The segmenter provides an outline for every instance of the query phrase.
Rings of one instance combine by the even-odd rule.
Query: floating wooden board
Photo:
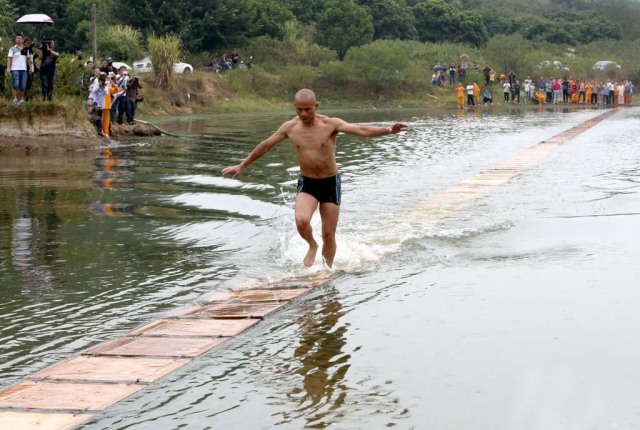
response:
[[[100,410],[132,394],[145,387],[145,385],[137,384],[85,383],[48,382],[25,381],[0,393],[0,408],[14,408],[81,411],[82,410]]]
[[[297,288],[295,289],[259,289],[232,291],[219,292],[204,297],[203,301],[207,302],[222,301],[264,302],[268,302],[289,301],[309,291],[309,288]]]
[[[256,319],[236,319],[232,320],[218,319],[162,319],[133,331],[134,334],[158,335],[181,336],[185,336],[228,337],[235,336],[255,325],[260,321]]]
[[[0,429],[7,430],[69,430],[79,425],[93,417],[93,415],[81,414],[59,413],[30,412],[24,411],[18,412],[10,411],[0,411]]]
[[[189,362],[189,359],[181,359],[106,357],[79,356],[33,375],[33,378],[75,380],[148,383],[156,380]]]
[[[223,304],[213,304],[202,306],[200,310],[185,315],[185,317],[216,318],[222,319],[227,318],[233,319],[240,318],[257,318],[261,319],[285,305],[285,303],[225,303]]]
[[[124,337],[110,341],[82,354],[87,355],[126,356],[132,357],[134,356],[149,357],[170,357],[174,358],[191,357],[195,357],[200,355],[223,342],[222,338],[217,339],[190,337],[188,338],[178,337]]]

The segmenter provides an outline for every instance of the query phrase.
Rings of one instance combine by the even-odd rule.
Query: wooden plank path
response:
[[[239,290],[212,293],[202,298],[199,303],[176,311],[120,337],[92,348],[75,357],[32,375],[25,380],[0,392],[0,429],[27,429],[62,430],[72,429],[93,418],[96,413],[141,390],[160,378],[190,362],[194,358],[205,353],[258,324],[261,320],[316,287],[332,281],[331,275],[321,274],[314,277],[287,278],[272,282],[261,282]],[[432,220],[444,219],[468,207],[475,201],[522,172],[533,167],[564,143],[617,112],[615,108],[569,129],[518,154],[510,160],[501,163],[437,194],[423,203],[409,209],[405,214],[408,221],[428,218]]]

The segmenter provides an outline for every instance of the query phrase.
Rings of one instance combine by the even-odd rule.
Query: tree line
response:
[[[604,39],[636,39],[640,37],[640,3],[630,0],[342,0],[138,0],[131,2],[115,0],[29,0],[0,0],[0,30],[7,36],[10,32],[6,23],[25,13],[46,13],[54,19],[55,26],[38,30],[56,38],[58,45],[66,51],[89,49],[91,21],[90,8],[95,2],[98,10],[98,24],[102,30],[118,25],[131,27],[142,36],[176,34],[189,52],[215,52],[223,47],[242,46],[260,35],[282,40],[286,35],[286,23],[295,22],[315,42],[336,52],[338,59],[343,60],[348,49],[378,40],[398,40],[462,44],[474,47],[485,47],[490,39],[498,35],[521,35],[525,40],[574,45],[585,44]],[[31,28],[21,28],[28,34]]]

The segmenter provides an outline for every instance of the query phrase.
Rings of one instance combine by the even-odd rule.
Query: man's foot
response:
[[[19,105],[19,101],[16,97],[15,99],[13,99],[12,103],[14,106],[18,106]]]
[[[304,265],[308,267],[312,266],[315,261],[316,254],[318,249],[318,245],[315,243],[311,245],[310,245],[307,253],[303,261]]]

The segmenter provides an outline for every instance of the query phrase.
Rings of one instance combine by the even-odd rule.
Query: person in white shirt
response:
[[[12,92],[13,104],[17,106],[24,103],[24,99],[27,80],[27,74],[32,66],[32,59],[25,52],[23,42],[23,34],[17,33],[15,39],[15,45],[9,49],[6,74],[11,76],[12,80]]]
[[[508,82],[510,81],[505,81],[503,85],[504,98],[504,102],[509,102],[511,86],[512,85]]]
[[[472,83],[468,83],[466,87],[467,97],[467,102],[468,106],[475,106],[474,95],[474,86]]]

